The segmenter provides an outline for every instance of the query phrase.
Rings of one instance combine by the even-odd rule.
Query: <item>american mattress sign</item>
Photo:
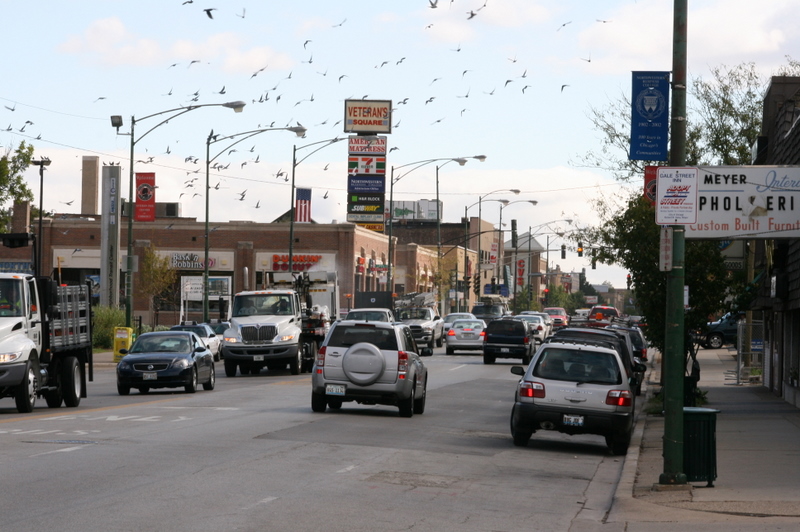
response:
[[[731,166],[726,167],[700,167],[698,178],[697,222],[685,226],[687,239],[800,238],[800,166]]]

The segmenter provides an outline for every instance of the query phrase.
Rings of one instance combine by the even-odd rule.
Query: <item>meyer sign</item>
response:
[[[698,184],[698,217],[696,222],[685,226],[685,238],[692,239],[800,238],[800,166],[728,166],[724,167],[699,167]]]

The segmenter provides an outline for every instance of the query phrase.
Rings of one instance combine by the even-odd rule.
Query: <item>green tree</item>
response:
[[[156,326],[155,317],[165,300],[171,299],[174,295],[173,289],[177,279],[177,271],[171,266],[169,257],[160,257],[155,247],[151,245],[144,250],[144,255],[141,263],[138,281],[135,285],[136,291],[139,295],[147,298],[150,308],[154,311],[152,327]]]
[[[0,159],[0,233],[10,232],[11,218],[11,208],[15,202],[28,201],[33,202],[33,195],[23,179],[23,173],[30,166],[34,150],[32,145],[26,145],[23,140],[15,151],[8,147],[5,154]]]

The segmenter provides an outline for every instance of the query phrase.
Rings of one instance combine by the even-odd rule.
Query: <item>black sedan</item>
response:
[[[131,388],[137,388],[142,394],[156,388],[168,388],[183,387],[187,393],[195,393],[201,381],[205,390],[213,390],[215,385],[215,371],[213,354],[204,343],[195,333],[187,331],[163,331],[142,334],[136,340],[129,350],[119,350],[124,356],[117,366],[117,387],[120,395],[129,395]]]

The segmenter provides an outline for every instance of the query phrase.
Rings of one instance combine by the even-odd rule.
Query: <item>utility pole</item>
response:
[[[682,224],[673,227],[673,262],[671,271],[667,273],[666,318],[664,370],[665,422],[663,445],[664,467],[659,479],[659,484],[687,484],[687,478],[683,470],[683,445],[684,441],[683,420],[683,386],[685,345],[683,295],[685,279],[685,229]],[[671,144],[669,166],[680,167],[685,165],[686,151],[686,80],[687,46],[687,0],[674,0],[672,88]]]

